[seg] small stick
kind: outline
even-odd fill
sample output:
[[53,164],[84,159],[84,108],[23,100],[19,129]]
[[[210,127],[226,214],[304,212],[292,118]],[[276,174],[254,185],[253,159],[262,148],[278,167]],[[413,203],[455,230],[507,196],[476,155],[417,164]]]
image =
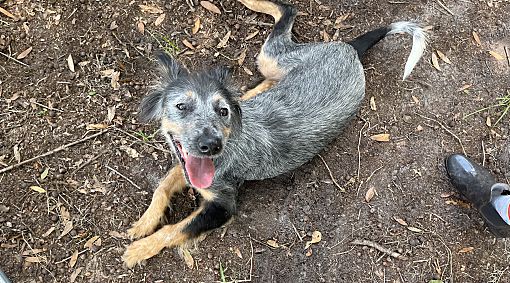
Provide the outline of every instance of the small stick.
[[[71,256],[68,257],[63,259],[59,261],[54,263],[55,264],[59,264],[71,259],[73,257]],[[78,251],[78,255],[82,255],[81,254],[88,251],[88,249],[85,249],[83,250],[79,252]]]
[[118,175],[123,178],[135,187],[140,190],[142,190],[141,188],[128,178],[116,170],[107,165],[104,166]]
[[69,143],[61,146],[57,148],[40,155],[10,166],[0,170],[0,174],[11,170],[15,168],[33,161],[56,153],[66,149],[70,147],[101,135],[107,132],[109,130],[104,130],[100,132],[89,136],[74,142]]
[[97,155],[91,158],[82,164],[76,169],[71,173],[74,174],[78,171],[85,167],[102,156],[108,151],[106,150],[104,151],[103,151]]
[[300,241],[301,243],[303,240],[303,238],[302,238],[294,224],[293,224],[291,220],[291,224],[294,230]]
[[27,67],[31,67],[29,65],[18,60],[10,56],[9,55],[2,52],[0,52],[0,55],[2,55],[14,61],[15,61],[15,62]]
[[482,150],[483,154],[482,167],[485,167],[485,161],[486,157],[485,146],[483,140],[481,142]]
[[510,58],[508,48],[505,46],[504,48],[506,57],[507,59],[508,66],[510,67]]
[[419,116],[427,120],[432,121],[440,125],[443,129],[454,137],[459,143],[461,147],[464,154],[465,155],[467,156],[466,152],[461,140],[457,135],[452,132],[447,128],[440,122],[436,120],[425,116],[418,113],[415,113]]
[[337,182],[333,176],[333,175],[329,167],[323,157],[320,154],[318,155],[324,164],[326,168],[329,173],[330,177],[332,181],[338,189],[340,189],[341,192],[345,192],[345,189],[340,186]]
[[439,0],[436,0],[436,2],[450,14],[453,16],[455,16],[453,12],[444,4]]
[[49,106],[47,106],[38,102],[34,101],[32,101],[33,103],[49,110],[57,111],[60,112],[64,112],[63,110],[54,108]]
[[4,14],[4,15],[13,19],[17,19],[16,18],[13,14],[1,7],[0,8],[0,13]]
[[352,245],[358,245],[371,247],[377,250],[397,259],[404,260],[408,260],[408,257],[401,255],[400,253],[394,252],[374,242],[367,240],[361,240],[357,239],[351,242]]

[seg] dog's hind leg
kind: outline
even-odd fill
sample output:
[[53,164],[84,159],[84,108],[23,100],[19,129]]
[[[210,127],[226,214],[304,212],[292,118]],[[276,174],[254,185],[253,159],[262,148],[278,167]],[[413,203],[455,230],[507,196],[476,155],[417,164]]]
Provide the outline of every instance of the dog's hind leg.
[[181,165],[177,165],[171,169],[165,178],[160,183],[154,193],[150,204],[148,208],[139,220],[135,223],[134,223],[132,228],[128,230],[128,234],[133,238],[138,238],[143,237],[153,232],[164,216],[165,210],[172,196],[176,193],[182,191],[186,184]]
[[[233,212],[231,207],[230,209],[216,201],[204,199],[200,207],[190,215],[183,220],[173,225],[166,225],[150,236],[134,242],[128,246],[122,258],[125,263],[128,267],[132,267],[136,264],[141,262],[158,254],[163,248],[168,247],[183,246],[191,240],[198,239],[201,234],[216,228],[220,227],[231,219]],[[227,200],[228,202],[235,201],[235,198]]]

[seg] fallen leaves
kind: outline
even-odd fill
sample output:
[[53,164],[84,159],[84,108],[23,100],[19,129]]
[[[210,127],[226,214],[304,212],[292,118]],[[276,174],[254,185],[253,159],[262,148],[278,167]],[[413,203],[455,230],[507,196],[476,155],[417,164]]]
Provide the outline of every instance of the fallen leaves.
[[322,235],[320,231],[314,231],[312,234],[312,238],[311,240],[306,242],[305,249],[307,249],[313,244],[319,243],[322,239]]
[[39,186],[32,186],[29,188],[39,193],[46,193],[46,190]]
[[73,253],[69,262],[69,267],[72,268],[74,267],[77,261],[78,257],[78,250],[74,250],[76,251]]
[[370,136],[370,140],[371,139],[375,141],[382,142],[389,142],[390,140],[390,134],[386,133],[380,133],[382,134],[378,134]]
[[15,58],[19,60],[23,59],[28,56],[28,54],[32,51],[32,47],[30,47],[20,53],[20,54]]
[[75,71],[75,67],[73,58],[71,54],[70,54],[67,59],[68,67],[71,71],[72,72],[74,73]]
[[72,283],[74,282],[83,269],[83,267],[79,267],[81,268],[77,268],[70,276],[69,282]]
[[461,251],[460,249],[458,253],[469,253],[473,251],[474,249],[474,247],[465,247],[461,249]]
[[272,239],[269,240],[268,239],[266,243],[268,243],[266,244],[273,248],[278,248],[280,247],[278,243],[277,244],[276,240]]
[[393,219],[398,223],[403,226],[408,226],[408,223],[404,220],[402,218],[396,217],[394,215]]
[[375,97],[372,96],[370,99],[370,106],[371,110],[376,111],[377,109],[377,107],[375,101]]
[[96,236],[98,235],[92,237],[84,244],[84,248],[91,249],[94,247],[92,246],[101,246],[102,242],[99,236]]
[[208,1],[201,1],[200,4],[203,7],[207,10],[213,13],[220,14],[221,14],[221,12],[219,8],[215,5],[212,3]]
[[504,57],[500,54],[498,52],[494,51],[490,50],[492,51],[488,51],[490,55],[492,55],[495,59],[499,61],[504,60]]
[[374,187],[370,187],[367,191],[365,195],[365,200],[367,203],[371,201],[376,194],[376,189]]
[[196,34],[199,30],[201,25],[201,21],[200,18],[196,18],[195,22],[194,20],[194,25],[192,29],[192,34]]
[[226,35],[222,38],[216,47],[216,48],[221,49],[219,48],[223,48],[225,47],[227,43],[230,38],[231,34],[231,30],[227,31]]
[[258,29],[253,32],[247,35],[244,40],[247,41],[251,39],[257,35],[258,35],[260,31]]
[[42,172],[44,173],[41,173],[40,179],[43,180],[48,176],[49,172],[49,168],[48,167]]
[[415,227],[408,226],[407,229],[411,231],[416,233],[420,233],[424,231],[423,230]]
[[143,22],[141,21],[140,20],[137,24],[137,30],[142,34],[144,34],[145,28],[145,26]]
[[155,5],[146,5],[140,4],[139,6],[142,11],[143,12],[153,14],[162,14],[163,12],[163,10],[157,6]]
[[440,50],[436,50],[436,52],[440,59],[444,62],[448,64],[451,64],[451,62],[449,58],[442,52]]
[[431,58],[432,65],[433,65],[436,70],[441,71],[441,69],[439,65],[438,58],[436,54],[437,53],[432,53]]
[[478,34],[476,33],[478,32],[473,31],[472,34],[473,38],[477,45],[481,46],[482,44],[480,40],[480,38]]
[[68,234],[73,228],[73,222],[71,221],[71,217],[69,211],[64,207],[66,206],[61,205],[60,208],[60,213],[61,219],[64,225],[64,227],[59,237],[58,236],[59,239]]
[[166,16],[166,14],[162,13],[164,14],[159,15],[156,19],[154,23],[155,26],[160,26],[164,20]]
[[13,19],[17,19],[16,18],[13,14],[1,7],[0,8],[0,13],[4,14],[4,15]]
[[16,144],[13,148],[13,151],[15,159],[19,164],[21,161],[21,155],[19,150],[19,146],[17,145]]

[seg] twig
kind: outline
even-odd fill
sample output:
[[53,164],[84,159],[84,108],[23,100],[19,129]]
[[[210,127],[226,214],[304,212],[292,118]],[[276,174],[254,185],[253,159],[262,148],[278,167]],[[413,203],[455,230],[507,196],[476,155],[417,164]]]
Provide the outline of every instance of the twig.
[[483,154],[482,167],[485,167],[486,154],[485,147],[483,140],[481,142],[482,150]]
[[[63,259],[57,262],[55,262],[55,264],[59,264],[71,259],[73,257],[71,256],[68,257]],[[86,252],[90,249],[85,249],[83,250],[79,252],[78,251],[78,255],[82,255],[81,254]]]
[[358,145],[357,144],[358,158],[358,162],[357,175],[357,179],[355,180],[359,181],[360,177],[361,165],[361,155],[360,151],[361,137],[363,130],[367,124],[366,120],[364,124],[362,127],[359,132]]
[[31,67],[29,65],[18,60],[13,57],[12,57],[9,55],[2,52],[0,52],[0,55],[2,55],[14,61],[15,61],[15,62],[27,67]]
[[54,108],[49,106],[47,106],[43,104],[39,103],[35,101],[30,101],[33,103],[49,110],[51,110],[59,112],[64,112],[63,110]]
[[329,167],[323,157],[319,154],[319,158],[321,159],[324,164],[326,168],[329,173],[330,177],[332,181],[338,189],[340,189],[341,192],[345,192],[345,189],[340,186],[337,182],[333,176],[333,175]]
[[358,245],[371,247],[376,249],[377,250],[397,259],[404,260],[408,260],[408,257],[401,255],[400,253],[394,252],[374,242],[367,240],[361,240],[357,239],[351,242],[352,245]]
[[507,59],[508,66],[510,67],[510,57],[509,52],[507,47],[505,46],[504,48],[506,57]]
[[148,146],[165,153],[173,153],[170,151],[165,149],[159,148],[147,142],[145,142],[141,139],[120,128],[116,128],[116,126],[114,129],[119,131],[124,134],[133,138],[140,142],[141,142]]
[[463,154],[467,156],[465,149],[461,140],[459,137],[447,128],[440,122],[436,120],[425,116],[418,113],[415,113],[419,116],[427,120],[432,121],[436,123],[441,126],[444,130],[453,136],[459,143],[462,149],[463,153]]
[[107,165],[104,166],[107,168],[118,175],[123,178],[135,187],[140,190],[142,190],[141,188],[128,178],[116,170]]
[[103,151],[97,155],[91,158],[82,164],[76,169],[71,173],[74,174],[78,171],[85,167],[102,156],[107,152],[109,151],[105,150]]
[[0,170],[0,174],[11,170],[15,168],[33,161],[56,153],[75,145],[86,141],[101,135],[107,132],[108,131],[107,129],[102,131],[84,138],[77,141],[66,144],[45,153],[29,159],[16,164],[10,166]]
[[361,188],[364,183],[368,183],[376,172],[383,168],[383,166],[380,166],[380,167],[374,170],[371,174],[366,180],[365,182],[360,182],[357,192],[357,197],[359,194],[359,192]]
[[292,221],[291,220],[291,224],[296,234],[301,242],[303,241],[303,239],[296,228]]
[[0,8],[0,13],[4,14],[4,15],[13,19],[17,19],[16,18],[13,14],[1,7]]
[[455,16],[453,12],[444,4],[440,1],[442,0],[436,0],[436,2],[450,14],[453,16]]

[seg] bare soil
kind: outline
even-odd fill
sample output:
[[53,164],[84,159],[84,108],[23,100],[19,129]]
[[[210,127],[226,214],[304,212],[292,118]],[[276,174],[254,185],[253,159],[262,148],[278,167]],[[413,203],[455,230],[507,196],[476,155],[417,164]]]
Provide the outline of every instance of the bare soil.
[[[444,172],[443,159],[450,153],[463,151],[490,169],[498,180],[507,183],[510,173],[509,115],[494,124],[501,114],[501,107],[494,107],[464,118],[468,114],[498,103],[497,98],[510,94],[510,2],[475,0],[463,1],[325,1],[292,1],[301,12],[294,29],[297,41],[349,40],[364,32],[400,20],[413,20],[430,25],[429,47],[409,81],[401,81],[404,63],[411,48],[408,36],[391,36],[375,46],[363,61],[366,68],[367,96],[358,116],[340,137],[318,157],[291,173],[267,181],[245,183],[239,196],[239,213],[228,227],[213,232],[191,252],[196,266],[190,270],[175,249],[167,249],[141,266],[128,270],[119,259],[129,241],[123,233],[145,211],[157,182],[171,165],[171,157],[155,125],[140,124],[137,119],[137,106],[156,78],[153,52],[161,47],[176,53],[176,58],[192,70],[222,63],[233,67],[238,85],[251,85],[260,78],[253,60],[271,28],[272,18],[251,12],[235,1],[214,1],[222,14],[211,13],[195,1],[104,1],[82,0],[57,1],[9,0],[0,2],[0,6],[15,15],[16,20],[0,13],[0,52],[15,58],[31,46],[31,52],[20,60],[25,66],[0,54],[0,169],[84,138],[109,127],[105,133],[64,150],[0,174],[0,268],[15,282],[203,282],[249,280],[253,282],[428,282],[434,278],[446,282],[510,282],[508,241],[494,238],[484,226],[479,214],[455,194]],[[171,205],[170,222],[177,221],[194,210],[193,192],[185,192]],[[409,258],[402,261],[372,248],[350,244],[354,240],[369,240]],[[434,68],[430,59],[438,49],[452,61],[450,65],[439,59],[440,71]],[[314,230],[322,232],[322,241],[304,249]],[[390,142],[376,142],[369,137],[383,133],[390,134]],[[365,192],[376,189],[374,197],[367,203]],[[202,23],[197,33],[191,32],[198,17]],[[229,30],[231,35],[222,48],[221,42]],[[143,9],[138,5],[157,7],[161,11]],[[498,60],[488,52],[493,50],[502,57]],[[332,181],[332,176],[345,191],[341,191]],[[75,71],[70,71],[70,55]],[[93,244],[88,240],[100,236]]]

